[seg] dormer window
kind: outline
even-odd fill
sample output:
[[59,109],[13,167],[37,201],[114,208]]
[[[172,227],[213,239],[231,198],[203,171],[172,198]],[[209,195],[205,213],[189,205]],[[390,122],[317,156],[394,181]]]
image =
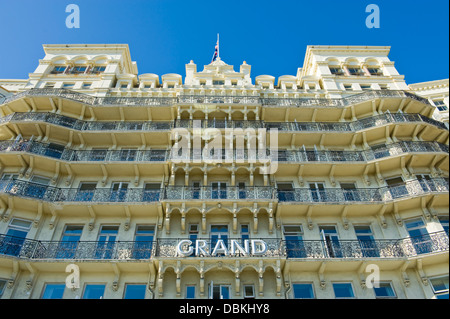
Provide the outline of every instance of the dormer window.
[[369,73],[373,76],[382,76],[383,74],[382,70],[379,68],[368,68]]
[[66,68],[66,66],[55,66],[51,72],[51,74],[63,74],[65,72]]
[[351,76],[352,75],[357,76],[364,75],[364,71],[360,68],[350,67],[352,68],[348,68],[348,70]]
[[91,71],[90,73],[94,74],[98,74],[104,72],[106,70],[106,66],[94,66]]
[[86,66],[77,66],[73,67],[70,71],[71,74],[81,74],[85,73],[86,69]]
[[166,86],[170,89],[171,89],[175,88],[175,84],[169,84]]
[[128,83],[121,83],[120,86],[121,89],[124,89],[128,88]]
[[433,101],[436,107],[439,111],[447,111],[448,109],[444,101],[442,100],[435,100]]
[[338,67],[331,67],[329,68],[332,75],[333,74],[339,76],[344,75],[344,72],[342,68]]

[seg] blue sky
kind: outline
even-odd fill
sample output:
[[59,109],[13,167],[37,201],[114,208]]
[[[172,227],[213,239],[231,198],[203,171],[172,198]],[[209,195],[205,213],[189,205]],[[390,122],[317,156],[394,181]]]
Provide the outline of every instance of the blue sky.
[[[276,77],[287,74],[295,75],[298,67],[302,66],[307,45],[384,45],[391,46],[390,58],[409,84],[419,82],[448,78],[449,62],[449,0],[322,0],[318,1],[288,0],[260,0],[256,1],[238,0],[222,1],[179,0],[0,0],[0,28],[1,32],[0,79],[28,78],[28,73],[33,72],[44,53],[41,44],[80,43],[129,43],[132,59],[138,63],[139,74],[148,73],[164,74],[171,73],[185,74],[185,64],[194,59],[199,71],[203,69],[203,65],[210,64],[218,32],[220,35],[220,56],[226,63],[234,65],[237,71],[244,60],[252,66],[252,77],[263,74],[270,74]],[[380,9],[380,29],[368,29],[364,21],[368,15],[365,10],[368,4],[377,4]],[[80,29],[70,29],[66,27],[66,6],[72,3],[80,7]]]

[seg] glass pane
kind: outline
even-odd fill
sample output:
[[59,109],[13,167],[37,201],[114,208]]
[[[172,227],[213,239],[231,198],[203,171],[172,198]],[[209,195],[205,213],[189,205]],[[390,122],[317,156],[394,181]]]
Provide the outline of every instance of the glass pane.
[[449,289],[449,277],[447,276],[448,277],[443,277],[430,279],[430,281],[432,285],[435,292],[437,293],[445,291]]
[[62,299],[65,287],[65,284],[47,284],[45,287],[44,294],[43,292],[42,299]]
[[229,287],[227,286],[221,286],[221,299],[228,299],[230,298],[229,293]]
[[194,299],[195,297],[195,286],[187,286],[186,289],[186,298],[189,299]]
[[352,285],[349,283],[334,283],[333,286],[334,291],[336,299],[337,298],[353,298],[354,296]]
[[390,283],[380,283],[380,287],[378,288],[374,287],[375,295],[378,297],[395,297],[395,293]]
[[144,299],[145,297],[145,293],[146,285],[144,284],[127,284],[126,287],[125,292],[124,299]]
[[293,285],[294,291],[294,298],[305,298],[310,299],[314,298],[314,296],[312,284],[295,284]]
[[104,294],[105,286],[104,284],[87,284],[83,295],[83,299],[102,299]]

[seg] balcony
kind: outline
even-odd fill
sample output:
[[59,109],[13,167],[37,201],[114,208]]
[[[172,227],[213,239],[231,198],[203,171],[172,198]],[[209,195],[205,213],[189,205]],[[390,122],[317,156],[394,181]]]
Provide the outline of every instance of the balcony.
[[[371,259],[403,259],[430,254],[445,252],[449,251],[449,238],[446,232],[442,231],[419,236],[400,239],[362,240],[337,240],[333,241],[315,240],[283,240],[275,238],[269,238],[257,239],[258,242],[264,241],[265,248],[259,250],[258,254],[253,254],[250,248],[245,249],[246,246],[241,239],[233,239],[223,240],[226,250],[213,256],[212,252],[218,241],[211,239],[201,240],[203,249],[206,254],[196,255],[195,250],[187,258],[206,258],[210,257],[225,258],[249,258],[256,257],[298,259],[324,260],[337,259],[341,260],[346,259],[366,260]],[[180,258],[176,248],[182,240],[187,238],[159,239],[152,241],[76,241],[72,242],[52,241],[42,241],[5,235],[0,235],[0,255],[24,259],[43,260],[134,260],[147,260],[151,258]],[[233,244],[240,245],[242,249],[230,249]]]
[[428,234],[416,237],[411,237],[402,239],[386,240],[335,240],[331,241],[315,240],[302,240],[298,241],[288,240],[285,242],[286,250],[286,257],[289,259],[328,259],[332,258],[355,259],[380,258],[382,259],[389,258],[407,258],[425,254],[449,251],[449,238],[447,233],[443,231]]
[[429,194],[449,193],[449,187],[448,178],[435,178],[428,180],[412,180],[396,186],[376,188],[363,188],[351,189],[329,188],[314,189],[306,188],[294,188],[290,190],[277,190],[278,200],[281,202],[332,203],[348,203],[367,202],[371,203],[376,202],[387,202],[402,198],[413,197]]
[[200,103],[221,104],[256,104],[271,107],[333,107],[340,108],[352,105],[358,103],[379,98],[409,98],[431,106],[428,100],[409,92],[396,90],[386,90],[368,91],[343,98],[334,99],[320,98],[261,98],[258,96],[240,96],[220,95],[216,96],[204,95],[180,95],[177,97],[97,97],[65,89],[43,88],[35,88],[14,95],[6,98],[2,103],[10,103],[15,100],[25,97],[54,97],[79,102],[83,104],[94,106],[169,106],[180,104],[196,104]]
[[302,188],[294,188],[290,190],[277,190],[272,187],[259,186],[249,187],[236,187],[232,186],[220,187],[206,186],[200,187],[170,186],[160,189],[130,188],[115,189],[111,188],[97,188],[89,190],[82,190],[78,188],[61,188],[20,180],[6,180],[0,181],[0,193],[52,202],[97,202],[101,203],[120,202],[136,203],[155,202],[165,200],[201,200],[277,200],[281,202],[320,203],[354,203],[358,202],[365,203],[381,203],[403,198],[419,196],[429,194],[448,194],[449,190],[448,178],[434,178],[427,180],[412,180],[396,186],[376,188],[363,188],[351,189],[329,188],[316,189]]
[[197,187],[175,186],[169,186],[165,188],[164,199],[167,200],[241,200],[272,200],[276,199],[275,189],[273,187],[255,186],[248,186],[241,188],[239,187],[229,186],[218,188],[210,186]]
[[263,106],[274,107],[315,107],[338,108],[342,108],[370,100],[381,98],[407,98],[415,100],[428,105],[431,105],[427,99],[405,91],[393,90],[380,90],[378,91],[369,91],[342,98],[331,99],[323,98],[261,98],[261,103]]
[[[203,151],[195,160],[215,162],[241,162],[250,161],[254,162],[261,161],[306,163],[307,162],[367,162],[382,158],[391,157],[408,153],[448,153],[449,149],[447,145],[436,142],[417,141],[404,141],[385,145],[380,145],[373,149],[362,151],[342,151],[302,150],[279,150],[273,154],[264,156],[256,152],[250,152],[246,150],[233,150],[221,149],[217,154],[209,155]],[[164,162],[171,161],[194,162],[194,153],[192,149],[187,156],[177,155],[171,150],[158,149],[146,150],[127,149],[117,150],[98,149],[94,150],[76,150],[65,148],[63,146],[50,143],[44,143],[27,140],[7,140],[0,142],[0,152],[24,152],[53,158],[71,162]],[[266,154],[270,154],[268,149]]]
[[14,180],[0,181],[0,193],[51,202],[96,202],[100,203],[123,202],[135,202],[139,203],[152,202],[156,202],[162,199],[163,190],[159,189],[129,188],[115,190],[111,188],[97,188],[90,190],[83,190],[76,188],[59,188],[26,181]]

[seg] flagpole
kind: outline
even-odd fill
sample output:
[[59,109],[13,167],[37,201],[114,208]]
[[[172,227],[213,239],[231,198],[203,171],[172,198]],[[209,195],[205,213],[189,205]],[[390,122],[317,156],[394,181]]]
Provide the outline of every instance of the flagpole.
[[218,59],[220,56],[220,52],[219,37],[219,32],[217,35],[217,39],[218,53]]

